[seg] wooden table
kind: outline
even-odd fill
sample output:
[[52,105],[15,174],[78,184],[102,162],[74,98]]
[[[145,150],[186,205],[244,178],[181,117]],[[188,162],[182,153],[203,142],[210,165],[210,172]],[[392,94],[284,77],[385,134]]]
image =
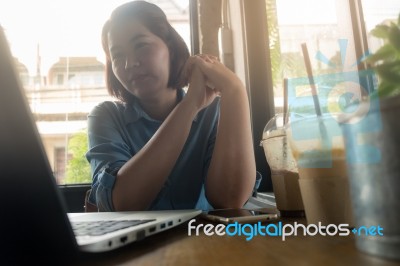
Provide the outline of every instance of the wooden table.
[[[283,241],[281,237],[257,236],[247,242],[245,236],[206,236],[203,232],[198,236],[188,236],[188,225],[184,224],[172,229],[158,234],[118,250],[96,256],[83,264],[86,265],[204,265],[208,266],[215,265],[319,265],[327,266],[332,265],[358,265],[362,266],[369,265],[400,265],[400,261],[387,260],[361,253],[356,249],[353,236],[300,236],[292,236]],[[285,223],[293,223],[294,221],[305,222],[303,218],[282,221]],[[209,223],[200,218],[196,218],[198,223]]]

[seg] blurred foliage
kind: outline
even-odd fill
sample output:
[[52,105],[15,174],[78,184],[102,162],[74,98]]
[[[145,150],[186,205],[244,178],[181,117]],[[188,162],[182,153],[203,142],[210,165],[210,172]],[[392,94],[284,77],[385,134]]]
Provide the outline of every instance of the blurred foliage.
[[384,41],[384,45],[375,52],[366,58],[366,62],[371,64],[376,73],[379,77],[379,86],[377,92],[380,97],[392,96],[400,94],[400,13],[397,22],[391,22],[390,25],[377,25],[371,32],[372,35]]
[[68,161],[66,175],[65,184],[79,183],[91,183],[91,173],[90,166],[85,156],[88,149],[88,138],[86,132],[79,132],[74,134],[69,141],[68,146],[68,153],[72,155],[72,158]]
[[282,53],[281,50],[280,37],[278,21],[278,14],[276,2],[278,0],[266,0],[266,10],[267,20],[269,39],[269,44],[273,85],[274,89],[282,89],[283,79],[286,77],[302,77],[306,75],[306,71],[304,67],[304,61],[302,56],[298,51],[297,53],[293,52]]
[[269,37],[269,45],[271,62],[272,74],[273,82],[275,88],[276,84],[281,82],[282,77],[281,72],[281,57],[280,40],[278,24],[277,15],[277,11],[276,0],[266,0],[266,9],[267,21]]

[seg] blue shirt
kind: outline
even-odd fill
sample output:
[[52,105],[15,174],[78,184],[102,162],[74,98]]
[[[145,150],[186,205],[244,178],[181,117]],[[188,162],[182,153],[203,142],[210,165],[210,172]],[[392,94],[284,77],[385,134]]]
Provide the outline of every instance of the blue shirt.
[[[86,155],[91,165],[93,178],[91,194],[88,201],[96,205],[100,211],[114,211],[111,194],[118,170],[144,146],[161,126],[162,122],[153,119],[147,115],[137,100],[130,104],[106,101],[100,104],[94,108],[88,117],[89,150]],[[153,210],[174,209],[208,209],[212,208],[205,198],[204,185],[214,147],[219,113],[219,98],[215,98],[214,102],[199,112],[193,121],[189,135],[181,153],[173,169],[155,200],[151,204],[149,209]],[[178,99],[181,100],[184,95],[184,90],[178,90]],[[154,167],[157,167],[157,157],[154,156]],[[136,178],[133,174],[131,178]]]

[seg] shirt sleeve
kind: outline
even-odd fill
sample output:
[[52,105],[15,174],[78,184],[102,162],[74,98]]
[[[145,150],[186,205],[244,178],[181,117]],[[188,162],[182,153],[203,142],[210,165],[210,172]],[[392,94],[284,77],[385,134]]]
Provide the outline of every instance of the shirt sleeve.
[[132,152],[124,140],[122,126],[124,122],[122,118],[118,115],[118,110],[114,103],[110,102],[106,102],[94,108],[88,117],[88,127],[89,149],[86,156],[91,165],[92,177],[92,188],[89,198],[89,202],[96,205],[100,211],[114,211],[112,200],[112,191],[118,171],[133,155]]

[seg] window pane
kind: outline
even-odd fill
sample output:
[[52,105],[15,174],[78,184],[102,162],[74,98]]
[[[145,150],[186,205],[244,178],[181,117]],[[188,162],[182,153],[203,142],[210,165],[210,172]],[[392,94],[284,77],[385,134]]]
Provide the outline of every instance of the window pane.
[[305,0],[301,1],[283,0],[267,0],[266,12],[267,12],[271,57],[274,91],[274,99],[276,112],[282,112],[283,102],[283,78],[294,78],[307,77],[301,46],[302,43],[306,43],[308,49],[314,76],[319,75],[338,72],[355,70],[357,65],[351,21],[350,10],[347,0]]
[[400,0],[387,0],[383,1],[377,0],[362,0],[362,6],[367,35],[369,51],[374,52],[383,45],[383,41],[374,37],[370,34],[371,30],[375,28],[378,24],[387,25],[392,21],[397,21],[400,11]]
[[[31,109],[37,121],[37,125],[51,166],[58,184],[87,182],[91,181],[89,166],[84,156],[87,150],[86,123],[87,114],[94,106],[103,101],[112,99],[107,94],[104,81],[105,59],[100,42],[102,26],[114,8],[129,0],[109,0],[105,1],[91,0],[80,1],[76,0],[15,0],[0,2],[0,23],[5,30]],[[190,47],[189,0],[153,0],[166,14],[172,24]]]

